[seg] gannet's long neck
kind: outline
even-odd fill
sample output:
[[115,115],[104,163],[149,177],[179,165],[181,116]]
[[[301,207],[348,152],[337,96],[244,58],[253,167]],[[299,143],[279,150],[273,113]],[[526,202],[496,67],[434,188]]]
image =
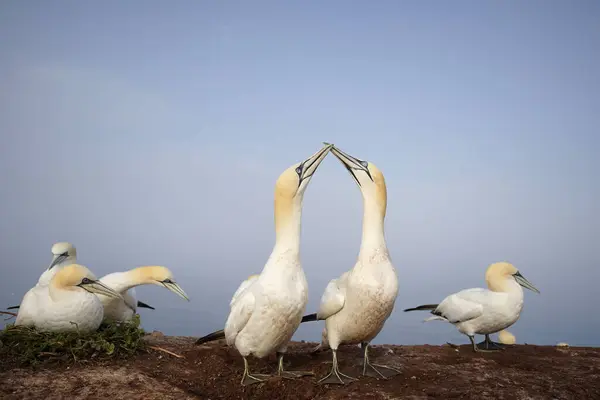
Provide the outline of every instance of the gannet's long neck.
[[380,252],[387,253],[387,247],[384,234],[385,205],[382,206],[381,202],[375,196],[367,194],[363,194],[363,216],[362,239],[359,255],[359,259],[364,260],[370,259],[376,254]]
[[488,288],[493,291],[498,292],[503,292],[509,294],[511,298],[520,299],[524,298],[523,288],[515,280],[512,276],[507,277],[494,277],[488,280]]
[[111,274],[110,279],[109,286],[117,292],[122,294],[128,290],[137,286],[144,284],[150,283],[148,278],[144,271],[143,267],[139,267],[128,271],[117,273]]
[[272,252],[271,257],[277,257],[285,255],[287,259],[291,258],[295,259],[299,259],[301,226],[302,206],[302,196],[295,196],[292,198],[280,197],[276,196],[275,201],[275,219],[276,241]]

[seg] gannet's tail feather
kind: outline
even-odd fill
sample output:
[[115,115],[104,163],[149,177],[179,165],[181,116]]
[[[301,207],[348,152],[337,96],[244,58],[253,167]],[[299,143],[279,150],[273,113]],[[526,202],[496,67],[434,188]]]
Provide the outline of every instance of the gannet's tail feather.
[[314,314],[309,314],[304,316],[301,321],[301,323],[308,322],[316,321],[318,320],[317,315],[317,313],[312,313]]
[[422,322],[427,322],[436,320],[445,321],[449,321],[445,318],[440,316],[433,316],[428,318],[427,318]]
[[220,331],[216,331],[198,339],[194,344],[199,345],[208,342],[225,338],[225,335],[224,330],[218,330]]
[[435,310],[438,306],[438,304],[425,304],[427,305],[422,305],[417,307],[406,309],[405,308],[404,312],[415,311],[431,311]]
[[155,308],[145,303],[138,300],[137,303],[137,307],[142,308],[146,308],[150,309],[155,310]]

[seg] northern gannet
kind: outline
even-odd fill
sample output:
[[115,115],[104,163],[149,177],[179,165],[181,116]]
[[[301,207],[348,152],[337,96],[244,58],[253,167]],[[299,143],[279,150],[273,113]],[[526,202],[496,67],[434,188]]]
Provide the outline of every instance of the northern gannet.
[[475,343],[474,334],[493,334],[509,327],[517,321],[523,306],[523,300],[524,296],[522,287],[540,293],[512,264],[505,262],[490,264],[486,272],[486,281],[492,290],[480,288],[466,289],[448,296],[439,304],[424,305],[404,310],[404,311],[429,310],[434,316],[426,319],[425,321],[438,320],[446,321],[456,326],[460,332],[468,336],[475,352],[487,352],[496,350],[479,349]]
[[108,274],[100,278],[100,282],[109,287],[121,295],[121,299],[102,295],[98,295],[104,307],[104,320],[108,322],[123,321],[128,321],[132,319],[136,312],[136,307],[139,303],[136,298],[135,287],[137,286],[149,284],[157,285],[168,289],[189,302],[189,298],[182,288],[173,280],[173,276],[171,272],[168,268],[161,266],[143,266],[123,272],[119,272]]
[[228,345],[236,347],[244,361],[244,372],[241,383],[245,385],[263,381],[268,375],[253,374],[249,372],[247,357],[251,355],[261,358],[277,351],[278,361],[278,376],[293,378],[313,373],[283,371],[283,357],[289,341],[301,322],[308,298],[308,286],[299,256],[302,206],[304,193],[313,175],[333,145],[327,145],[304,161],[291,166],[280,175],[275,185],[274,210],[276,241],[272,252],[261,273],[243,288],[232,301],[229,315],[225,324],[224,333]]
[[15,325],[31,326],[44,331],[68,331],[91,332],[97,330],[101,323],[104,313],[103,306],[96,294],[120,298],[119,294],[97,280],[94,274],[84,266],[73,264],[62,268],[54,274],[48,285],[35,286],[26,293],[21,303]]
[[57,242],[52,246],[51,251],[53,256],[51,264],[48,267],[39,277],[37,285],[47,285],[55,274],[62,268],[62,267],[77,263],[77,252],[75,246],[67,242]]
[[369,342],[380,332],[393,309],[398,291],[398,280],[395,269],[391,261],[384,236],[384,224],[387,202],[387,190],[383,174],[373,163],[361,160],[347,154],[333,146],[331,151],[341,162],[349,172],[361,190],[364,206],[363,217],[362,240],[357,262],[353,268],[328,284],[321,299],[319,311],[313,315],[314,319],[326,321],[327,342],[332,351],[333,363],[331,372],[318,382],[323,383],[345,384],[344,377],[350,380],[356,380],[340,372],[337,359],[337,350],[340,344],[361,344],[364,350],[363,375],[386,379],[400,372],[395,369],[387,366],[371,364],[368,355]]

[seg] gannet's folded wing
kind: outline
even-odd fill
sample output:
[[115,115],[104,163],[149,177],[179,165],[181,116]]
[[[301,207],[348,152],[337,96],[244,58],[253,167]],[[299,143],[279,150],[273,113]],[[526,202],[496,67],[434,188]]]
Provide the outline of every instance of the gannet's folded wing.
[[345,303],[346,287],[348,272],[346,272],[339,278],[331,280],[327,286],[322,297],[317,315],[318,320],[323,320],[339,312],[343,307]]
[[232,297],[231,301],[230,302],[230,307],[232,307],[237,298],[241,293],[253,283],[255,282],[259,275],[254,275],[249,277],[249,278],[242,282]]
[[229,315],[225,324],[224,333],[228,345],[233,345],[238,334],[245,326],[253,313],[255,306],[255,295],[254,291],[257,280],[255,279],[240,291],[238,287],[239,293],[234,294],[234,297],[231,302]]
[[488,292],[486,289],[478,289],[467,289],[450,295],[444,299],[432,313],[432,314],[440,316],[452,323],[456,323],[468,321],[477,318],[483,314],[484,306],[489,299]]

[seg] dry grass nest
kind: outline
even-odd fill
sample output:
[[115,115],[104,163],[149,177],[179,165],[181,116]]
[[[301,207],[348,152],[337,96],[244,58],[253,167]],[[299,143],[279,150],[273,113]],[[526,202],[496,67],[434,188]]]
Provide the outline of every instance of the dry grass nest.
[[87,362],[130,357],[146,347],[144,339],[145,332],[140,327],[140,319],[138,314],[131,321],[113,324],[102,324],[97,331],[91,333],[67,332],[43,332],[31,327],[8,325],[0,333],[0,357],[16,359],[21,365],[34,365],[51,361],[66,362]]

